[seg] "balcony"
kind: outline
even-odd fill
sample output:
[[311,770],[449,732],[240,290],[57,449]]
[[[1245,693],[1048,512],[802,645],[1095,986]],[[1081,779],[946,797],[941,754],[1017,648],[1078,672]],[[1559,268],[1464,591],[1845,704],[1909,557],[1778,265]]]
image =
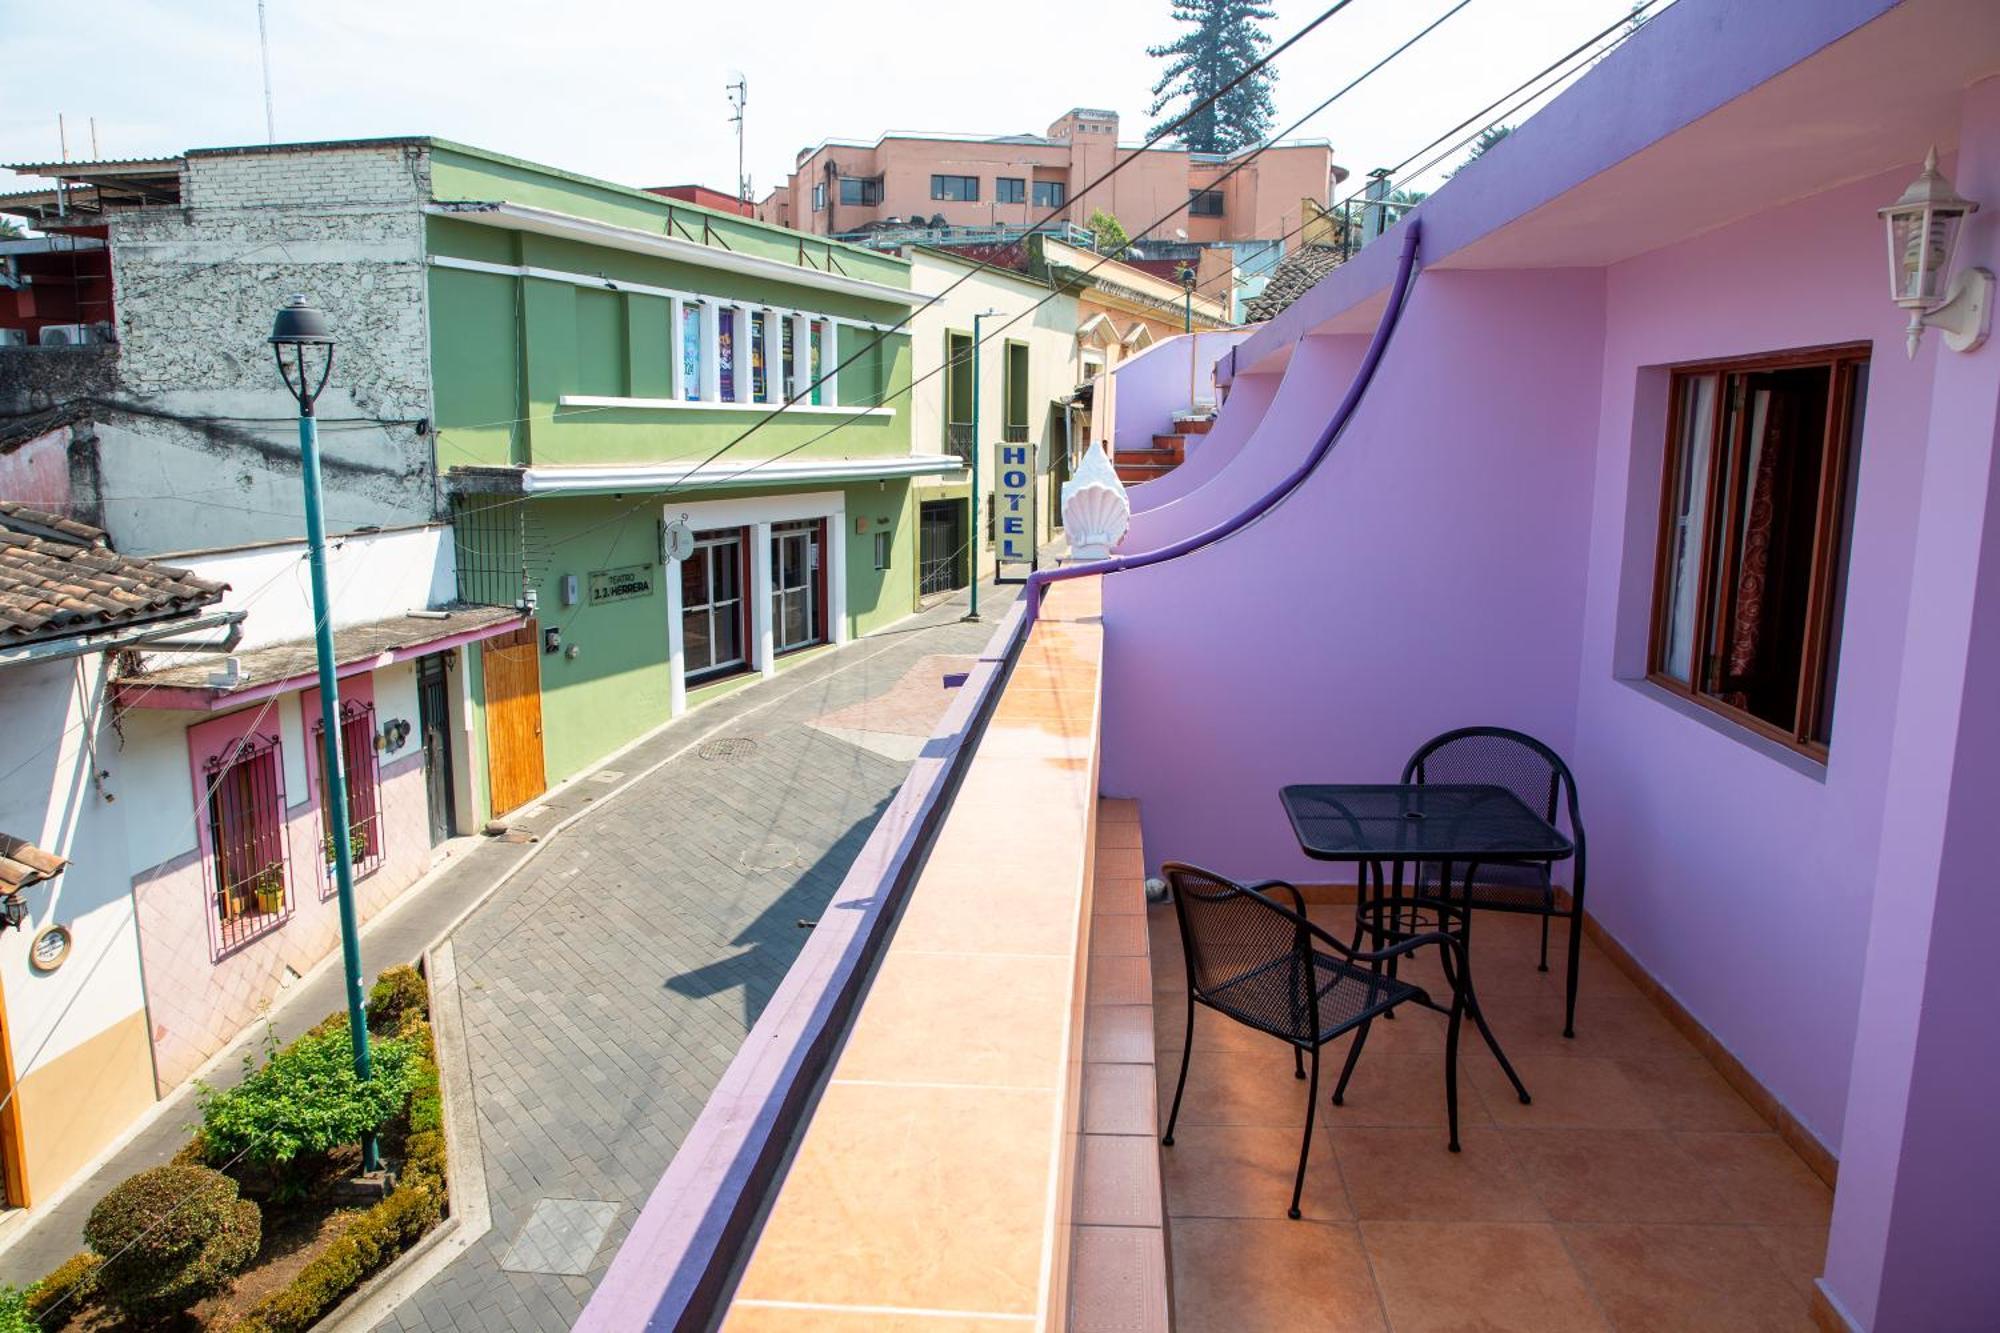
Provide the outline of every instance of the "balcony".
[[946,453],[956,457],[969,466],[974,443],[974,425],[969,422],[948,422],[946,428]]

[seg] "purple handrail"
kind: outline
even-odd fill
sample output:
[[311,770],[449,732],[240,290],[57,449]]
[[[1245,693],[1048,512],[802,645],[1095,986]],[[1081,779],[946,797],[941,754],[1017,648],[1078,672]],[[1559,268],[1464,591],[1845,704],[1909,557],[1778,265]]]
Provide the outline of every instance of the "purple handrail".
[[1279,504],[1313,472],[1340,436],[1366,391],[1398,323],[1415,271],[1415,264],[1421,233],[1421,220],[1413,216],[1405,221],[1406,232],[1388,304],[1352,385],[1304,461],[1273,488],[1237,514],[1194,535],[1154,550],[1030,573],[1025,589],[1028,620],[1032,621],[1038,614],[1043,588],[1049,583],[1083,576],[1105,574],[1162,563],[1196,551],[1237,532]]

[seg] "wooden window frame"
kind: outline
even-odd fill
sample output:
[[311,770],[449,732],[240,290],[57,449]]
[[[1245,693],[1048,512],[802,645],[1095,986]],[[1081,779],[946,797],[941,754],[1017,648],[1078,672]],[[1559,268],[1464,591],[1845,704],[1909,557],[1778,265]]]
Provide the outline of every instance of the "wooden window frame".
[[[1858,427],[1865,414],[1859,375],[1872,359],[1872,344],[1852,342],[1756,356],[1685,363],[1669,367],[1669,385],[1649,621],[1646,680],[1653,685],[1823,765],[1829,759],[1830,744],[1817,738],[1830,722],[1831,700],[1826,687],[1834,628],[1833,590],[1838,582],[1836,562],[1850,555],[1851,532],[1840,532],[1842,503],[1859,446]],[[1723,534],[1736,528],[1748,414],[1730,403],[1732,376],[1821,366],[1829,369],[1828,399],[1821,439],[1821,471],[1813,527],[1802,662],[1790,729],[1777,725],[1698,688],[1706,665],[1719,650],[1717,637],[1727,629],[1713,623],[1713,593],[1733,575],[1736,542],[1714,540],[1718,504]],[[1663,669],[1670,592],[1669,561],[1683,450],[1679,426],[1687,385],[1710,374],[1716,378],[1716,409],[1709,430],[1710,465],[1705,496],[1698,503],[1700,522],[1688,681],[1681,681]],[[1721,569],[1715,568],[1718,545],[1721,549]]]

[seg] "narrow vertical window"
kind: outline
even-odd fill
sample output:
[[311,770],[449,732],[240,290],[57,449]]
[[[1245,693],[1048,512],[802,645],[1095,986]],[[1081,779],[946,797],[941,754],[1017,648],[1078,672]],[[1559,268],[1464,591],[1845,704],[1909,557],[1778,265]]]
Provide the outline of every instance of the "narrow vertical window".
[[822,360],[826,326],[825,322],[816,320],[810,324],[810,358],[811,404],[823,405],[826,386],[822,382]]
[[781,397],[788,402],[792,399],[796,381],[795,349],[794,345],[795,321],[790,318],[782,318],[780,322],[781,354],[781,367],[783,390]]
[[766,364],[767,330],[771,312],[759,310],[752,312],[749,321],[749,333],[752,398],[758,402],[771,402],[769,378],[769,369]]
[[247,735],[207,761],[203,767],[210,878],[209,926],[212,960],[219,958],[282,924],[292,912],[284,821],[285,805],[277,736]]
[[885,571],[891,568],[892,534],[886,531],[876,533],[874,537],[874,570]]
[[718,311],[716,356],[720,379],[719,400],[725,404],[736,400],[735,383],[736,362],[735,351],[736,310],[724,306]]
[[682,642],[684,671],[689,682],[712,678],[742,667],[746,662],[743,594],[745,545],[741,528],[697,533],[694,553],[679,565],[682,584]]
[[702,310],[699,303],[690,301],[683,308],[680,334],[684,397],[690,401],[699,401],[702,375]]

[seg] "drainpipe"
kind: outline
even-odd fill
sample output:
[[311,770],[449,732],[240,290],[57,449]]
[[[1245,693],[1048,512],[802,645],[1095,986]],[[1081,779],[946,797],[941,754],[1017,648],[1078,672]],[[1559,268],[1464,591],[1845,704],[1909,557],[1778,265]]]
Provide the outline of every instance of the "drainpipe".
[[1309,477],[1340,437],[1365,394],[1398,323],[1416,272],[1416,260],[1421,234],[1421,221],[1413,217],[1406,232],[1387,306],[1353,382],[1304,461],[1272,489],[1236,515],[1190,537],[1155,550],[1030,573],[1025,589],[1028,621],[1037,617],[1043,588],[1049,583],[1090,575],[1101,575],[1162,563],[1193,552],[1231,536],[1272,510]]

